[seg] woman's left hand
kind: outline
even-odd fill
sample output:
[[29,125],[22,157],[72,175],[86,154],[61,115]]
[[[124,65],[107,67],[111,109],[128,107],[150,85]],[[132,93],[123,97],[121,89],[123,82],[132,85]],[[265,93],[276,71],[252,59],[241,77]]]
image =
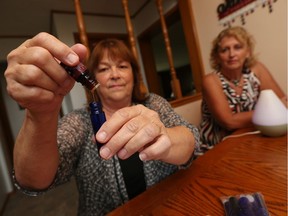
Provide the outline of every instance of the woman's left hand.
[[171,140],[165,127],[161,121],[158,115],[155,111],[149,109],[142,105],[138,105],[134,106],[128,107],[119,110],[112,115],[110,119],[106,121],[97,133],[96,136],[97,141],[105,144],[101,147],[100,154],[102,158],[107,159],[111,158],[113,155],[117,154],[119,158],[126,159],[136,152],[139,152],[139,156],[141,160],[161,159],[166,157],[169,153],[171,145]]

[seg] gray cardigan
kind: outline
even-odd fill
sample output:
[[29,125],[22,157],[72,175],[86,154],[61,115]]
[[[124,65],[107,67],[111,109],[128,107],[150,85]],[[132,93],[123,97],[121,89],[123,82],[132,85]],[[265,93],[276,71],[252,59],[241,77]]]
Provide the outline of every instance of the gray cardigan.
[[[57,135],[60,155],[60,162],[57,174],[54,182],[47,190],[39,191],[34,191],[23,188],[18,184],[13,174],[16,187],[24,193],[32,196],[36,196],[44,193],[54,188],[59,185],[69,181],[73,175],[75,177],[79,193],[79,204],[78,215],[85,216],[105,215],[106,214],[129,200],[119,162],[116,156],[108,160],[104,160],[99,157],[97,147],[92,141],[93,131],[90,120],[90,114],[86,107],[74,111],[63,117],[59,122],[59,126]],[[165,99],[155,94],[151,93],[143,105],[155,111],[159,114],[161,120],[166,127],[171,127],[183,125],[190,129],[195,138],[195,152],[199,150],[200,143],[198,130],[195,126],[190,124],[177,114]],[[186,165],[180,166],[170,164],[155,160],[144,162],[144,172],[147,188],[159,182],[179,169],[187,168],[195,157],[194,153]]]

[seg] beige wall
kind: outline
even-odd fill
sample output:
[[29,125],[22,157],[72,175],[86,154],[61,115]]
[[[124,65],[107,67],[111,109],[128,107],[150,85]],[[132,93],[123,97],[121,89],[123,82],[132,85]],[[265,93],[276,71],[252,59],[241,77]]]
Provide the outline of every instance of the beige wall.
[[[92,16],[84,16],[86,30],[87,32],[108,33],[126,34],[127,32],[125,19],[121,17],[114,17]],[[76,20],[76,18],[74,15],[60,14],[54,14],[53,18],[54,22],[54,26],[55,32],[53,32],[60,40],[71,46],[74,42],[73,33],[78,31]],[[136,36],[141,33],[159,18],[159,14],[156,8],[155,2],[153,1],[146,5],[143,11],[137,15],[137,19],[131,20],[134,28],[134,32]],[[74,109],[81,108],[86,102],[86,98],[84,90],[80,83],[76,83],[74,87],[69,94],[65,97],[63,105],[63,111],[65,114],[69,112]],[[172,7],[176,5],[177,0],[165,0],[163,3],[163,11],[169,11]],[[144,82],[146,82],[142,61],[139,61]],[[139,51],[138,55],[141,57],[141,53]]]
[[[260,60],[265,63],[270,70],[282,89],[286,91],[287,87],[287,0],[279,0],[273,5],[274,11],[270,14],[267,8],[258,7],[254,13],[246,17],[246,27],[248,31],[252,33],[257,41],[256,47],[256,51],[259,55]],[[186,0],[192,2],[201,51],[202,59],[206,73],[211,71],[208,60],[209,58],[210,46],[211,40],[224,28],[218,22],[216,11],[217,6],[225,0]],[[97,26],[97,32],[112,32],[122,33],[126,32],[126,28],[122,28],[125,24],[123,19],[107,19],[103,20],[95,17],[88,17],[86,25],[89,32]],[[71,33],[77,31],[77,28],[74,16],[66,16],[56,15],[55,20],[55,30],[60,39],[63,39],[68,45],[72,45],[74,41]],[[24,115],[24,111],[19,111],[18,105],[8,97],[6,91],[2,89],[4,93],[6,106],[8,111],[14,137],[16,137],[22,120]],[[198,124],[200,121],[200,105],[201,101],[197,101],[174,109],[191,123]],[[77,84],[63,105],[66,112],[75,108],[81,107],[85,101],[85,95],[82,86]],[[25,40],[13,39],[1,39],[0,42],[2,46],[0,54],[0,59],[5,60],[8,53],[23,42]],[[151,16],[152,10],[148,10],[149,16],[142,14],[143,20],[136,19],[135,22],[140,25],[134,31],[141,32],[143,27],[148,26],[141,22],[148,20],[153,23],[153,19],[158,16]],[[175,0],[164,0],[165,11],[175,4]],[[240,19],[236,19],[235,25],[241,24]],[[2,75],[0,82],[5,82]],[[154,8],[153,15],[156,13]]]
[[[112,33],[125,34],[126,32],[126,28],[122,28],[126,26],[124,18],[113,18],[97,16],[85,16],[85,26],[87,32],[108,33]],[[75,15],[59,14],[54,14],[53,18],[54,22],[54,27],[55,31],[54,33],[59,39],[65,43],[70,46],[74,44],[75,42],[73,34],[78,31],[76,19]],[[65,114],[75,109],[81,108],[87,102],[85,93],[84,89],[82,85],[77,82],[74,87],[68,95],[64,99],[62,106],[64,114]],[[62,27],[65,26],[65,28]]]
[[[258,54],[258,58],[266,65],[271,72],[273,76],[282,89],[287,95],[287,0],[278,0],[273,6],[273,12],[269,14],[267,6],[263,9],[261,6],[257,7],[253,14],[251,14],[245,17],[246,23],[244,26],[254,37],[256,41],[255,53]],[[219,23],[216,10],[219,4],[224,3],[224,0],[190,0],[192,3],[193,11],[196,24],[196,28],[198,35],[202,59],[204,66],[205,73],[212,72],[209,63],[209,55],[212,41],[224,27]],[[190,122],[197,125],[201,122],[200,100],[180,107],[175,108],[176,112],[177,112]],[[242,25],[240,17],[235,20],[233,25]]]
[[[256,41],[255,51],[258,56],[259,60],[263,62],[270,70],[276,80],[285,92],[287,89],[287,0],[279,0],[273,4],[273,12],[269,14],[268,7],[262,8],[261,5],[251,14],[245,17],[246,23],[244,26],[254,37]],[[209,55],[211,46],[211,42],[224,27],[219,23],[216,10],[219,4],[226,2],[223,0],[189,0],[192,2],[193,10],[196,22],[196,26],[199,38],[200,48],[201,46],[202,57],[206,73],[211,71],[209,64]],[[240,17],[235,19],[234,25],[242,25]]]
[[[258,7],[253,14],[246,17],[246,22],[245,26],[248,31],[252,33],[257,41],[256,47],[256,51],[259,55],[260,60],[265,63],[272,73],[276,80],[285,92],[287,88],[287,0],[278,0],[273,6],[274,11],[270,14],[267,8]],[[211,71],[208,60],[209,60],[210,45],[212,40],[223,28],[218,22],[216,11],[217,6],[225,1],[223,0],[186,0],[192,2],[193,11],[195,18],[201,52],[202,59],[206,73]],[[86,17],[87,31],[104,32],[125,33],[126,31],[124,19],[108,18],[104,19],[99,17]],[[56,14],[54,18],[54,29],[59,38],[69,45],[74,44],[72,33],[77,31],[77,27],[74,16],[68,15],[58,15]],[[63,104],[64,112],[66,113],[73,109],[81,107],[86,102],[83,88],[80,84],[76,84],[73,90],[65,99]],[[19,110],[18,105],[8,97],[5,90],[3,90],[6,104],[14,136],[16,135],[20,127],[20,123],[24,117],[24,112]],[[200,100],[174,109],[189,121],[197,125],[200,120]],[[137,26],[134,31],[139,34],[147,24],[143,22],[148,20],[151,25],[158,16],[155,8],[154,3],[150,6],[134,21]],[[1,47],[4,54],[1,59],[6,59],[6,55],[14,48],[24,41],[12,39],[1,44],[5,45],[10,48]],[[176,0],[165,0],[164,3],[165,12],[174,5]],[[236,19],[235,25],[241,25],[240,19]],[[3,76],[0,82],[5,82]],[[150,15],[147,17],[147,12]]]

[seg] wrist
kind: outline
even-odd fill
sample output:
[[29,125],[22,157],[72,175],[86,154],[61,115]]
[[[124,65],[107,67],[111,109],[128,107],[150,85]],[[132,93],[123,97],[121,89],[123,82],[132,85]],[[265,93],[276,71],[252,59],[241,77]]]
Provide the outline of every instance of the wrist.
[[28,110],[26,110],[26,112],[25,116],[27,120],[40,124],[44,124],[48,123],[52,121],[52,122],[56,120],[58,121],[58,120],[60,113],[59,111],[48,112],[32,112]]

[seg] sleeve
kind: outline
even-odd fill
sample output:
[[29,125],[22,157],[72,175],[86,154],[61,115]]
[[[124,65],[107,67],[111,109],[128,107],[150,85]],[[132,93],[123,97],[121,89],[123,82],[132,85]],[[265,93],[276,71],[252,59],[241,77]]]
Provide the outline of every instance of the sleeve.
[[60,161],[58,169],[55,180],[56,185],[64,183],[70,180],[71,177],[74,173],[77,167],[77,163],[79,159],[81,152],[82,147],[91,141],[92,136],[93,132],[91,124],[90,117],[87,111],[83,108],[84,109],[74,111],[70,113],[62,118],[59,123],[59,127],[57,133],[57,138],[60,157]]
[[37,190],[29,188],[22,187],[16,180],[14,170],[12,173],[12,177],[15,187],[23,193],[30,196],[36,196],[44,194],[57,186],[69,181],[74,173],[74,171],[77,167],[77,163],[81,148],[92,136],[92,130],[89,116],[86,114],[84,109],[71,112],[59,120],[57,134],[57,139],[59,152],[60,156],[60,160],[57,172],[53,182],[48,188],[41,190]]
[[155,111],[159,114],[161,120],[165,126],[169,128],[177,126],[184,126],[188,128],[190,130],[194,137],[195,141],[195,146],[194,151],[189,160],[186,164],[179,166],[179,169],[185,169],[189,167],[198,154],[198,152],[201,152],[200,146],[201,144],[200,138],[200,134],[198,128],[194,125],[191,124],[178,114],[176,113],[168,101],[162,97],[158,95],[151,93],[147,101],[146,106],[151,109]]

